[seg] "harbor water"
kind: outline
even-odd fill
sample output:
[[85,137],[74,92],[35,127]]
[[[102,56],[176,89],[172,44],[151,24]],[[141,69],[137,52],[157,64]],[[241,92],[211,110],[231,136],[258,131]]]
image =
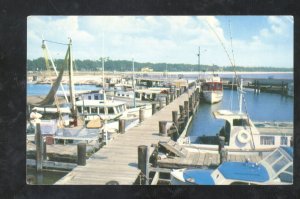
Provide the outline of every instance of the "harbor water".
[[[257,94],[252,91],[246,91],[245,95],[245,104],[243,104],[243,112],[247,112],[252,121],[275,121],[293,122],[294,106],[294,98],[283,96],[278,94],[266,93],[261,93]],[[189,136],[200,136],[204,135],[208,136],[212,135],[216,135],[224,124],[224,120],[216,120],[213,115],[213,112],[222,109],[230,110],[234,111],[238,111],[238,92],[235,90],[224,90],[223,98],[221,102],[215,104],[201,103],[198,111],[194,118],[192,123],[189,129]]]

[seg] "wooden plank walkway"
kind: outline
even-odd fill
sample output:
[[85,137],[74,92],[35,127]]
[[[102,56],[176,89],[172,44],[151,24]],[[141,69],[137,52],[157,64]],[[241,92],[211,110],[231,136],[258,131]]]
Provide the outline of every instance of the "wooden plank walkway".
[[138,164],[138,145],[144,145],[151,146],[151,144],[156,144],[160,141],[166,142],[171,138],[159,136],[159,121],[172,121],[172,111],[179,111],[179,105],[183,105],[184,101],[188,101],[188,94],[184,93],[162,109],[149,118],[147,119],[137,126],[124,133],[119,135],[107,145],[105,146],[88,159],[85,166],[78,166],[75,168],[67,175],[54,184],[61,185],[73,184],[75,185],[100,184],[105,184],[110,181],[116,181],[122,185],[130,185],[134,183],[141,171],[137,168]]

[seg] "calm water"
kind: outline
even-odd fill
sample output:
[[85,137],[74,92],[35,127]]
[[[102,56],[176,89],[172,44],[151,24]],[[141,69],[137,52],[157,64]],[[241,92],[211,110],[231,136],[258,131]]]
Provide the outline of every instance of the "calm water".
[[[39,184],[47,185],[51,185],[53,184],[60,179],[65,176],[68,172],[66,171],[57,171],[43,170],[42,174],[41,179],[42,182]],[[37,184],[38,177],[34,168],[29,168],[28,166],[27,171],[27,178],[33,179],[32,184]]]
[[[282,96],[278,94],[262,93],[256,94],[252,91],[247,91],[245,95],[246,102],[247,108],[248,113],[252,121],[288,121],[292,122],[293,120],[294,101],[293,98]],[[224,90],[224,94],[223,99],[221,102],[212,105],[204,103],[200,104],[199,110],[189,130],[189,135],[192,136],[210,135],[214,135],[219,132],[219,131],[224,124],[224,120],[218,120],[214,119],[212,112],[220,109],[224,109],[231,110],[231,94],[233,97],[232,110],[238,110],[238,100],[237,91]],[[245,109],[242,110],[245,112]]]
[[[51,85],[49,84],[27,84],[27,96],[40,95],[47,95],[51,88]],[[75,85],[75,90],[98,90],[101,88],[94,86],[96,85]],[[67,90],[68,92],[69,86],[67,85],[63,85],[66,92]],[[59,86],[59,91],[61,91],[61,89]]]

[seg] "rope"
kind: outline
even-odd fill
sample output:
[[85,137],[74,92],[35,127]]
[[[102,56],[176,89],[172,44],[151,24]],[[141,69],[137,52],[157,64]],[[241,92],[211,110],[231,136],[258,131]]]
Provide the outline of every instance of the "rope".
[[42,40],[44,41],[48,41],[46,42],[53,43],[63,45],[67,45],[69,44],[57,42],[49,40]]

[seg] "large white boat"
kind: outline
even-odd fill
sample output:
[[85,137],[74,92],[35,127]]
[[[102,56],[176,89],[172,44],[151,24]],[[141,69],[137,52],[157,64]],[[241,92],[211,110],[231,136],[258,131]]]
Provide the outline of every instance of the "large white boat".
[[[219,140],[218,136],[224,137],[225,139],[225,149],[229,151],[237,152],[248,151],[271,150],[276,148],[280,146],[290,146],[293,135],[293,123],[275,123],[275,125],[261,123],[255,125],[246,113],[242,112],[243,90],[241,89],[240,92],[240,108],[238,112],[235,112],[227,110],[220,110],[213,112],[214,117],[225,121],[224,125],[220,131],[217,136],[205,136],[197,137],[197,140],[193,139],[190,137],[181,137],[176,141],[180,144],[186,145],[188,147],[195,147],[204,151],[217,153],[219,146],[218,144]],[[242,88],[242,80],[241,82],[241,88]]]
[[206,77],[204,81],[201,86],[202,94],[206,102],[213,104],[213,103],[217,103],[221,101],[223,97],[223,88],[221,80],[219,76],[215,75],[214,75],[210,77]]
[[171,171],[171,185],[288,185],[293,183],[293,147],[280,147],[268,155],[262,160],[258,163],[250,162],[249,161],[243,162],[225,162],[221,164],[218,168],[214,170],[210,169],[179,169]]

